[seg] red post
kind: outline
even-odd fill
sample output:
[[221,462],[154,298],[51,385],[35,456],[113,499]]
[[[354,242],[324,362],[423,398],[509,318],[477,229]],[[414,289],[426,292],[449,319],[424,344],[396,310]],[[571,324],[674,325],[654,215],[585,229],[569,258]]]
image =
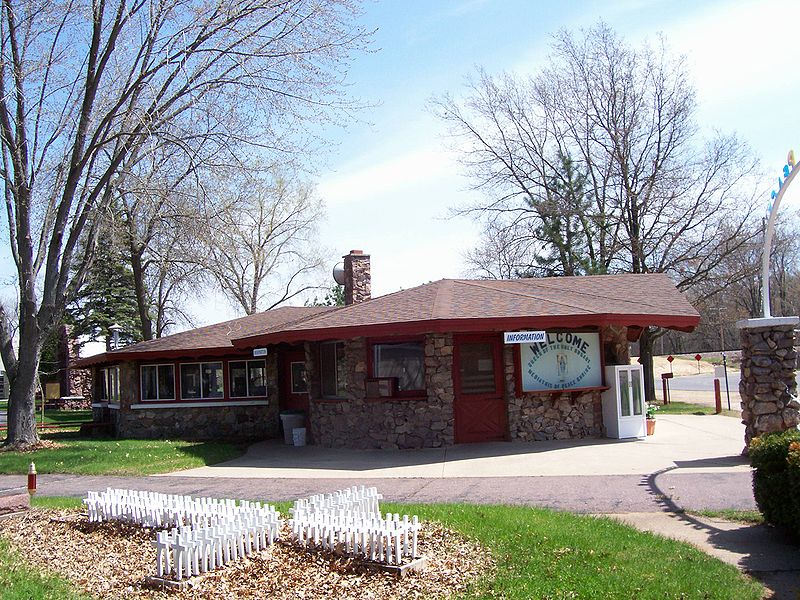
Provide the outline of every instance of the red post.
[[35,465],[32,461],[29,467],[27,483],[27,490],[30,496],[32,496],[36,493],[37,485],[37,474]]
[[716,378],[714,380],[715,404],[715,414],[720,414],[722,411],[721,393],[720,386],[720,380]]
[[667,405],[669,403],[668,390],[668,381],[666,378],[662,378],[663,405]]

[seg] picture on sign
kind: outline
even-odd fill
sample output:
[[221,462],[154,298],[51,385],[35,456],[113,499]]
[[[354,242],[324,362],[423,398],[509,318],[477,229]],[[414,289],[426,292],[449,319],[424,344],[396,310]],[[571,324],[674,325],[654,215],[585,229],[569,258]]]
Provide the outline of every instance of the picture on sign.
[[520,345],[522,384],[522,391],[539,391],[595,387],[602,387],[602,371],[599,332],[548,332],[544,342]]

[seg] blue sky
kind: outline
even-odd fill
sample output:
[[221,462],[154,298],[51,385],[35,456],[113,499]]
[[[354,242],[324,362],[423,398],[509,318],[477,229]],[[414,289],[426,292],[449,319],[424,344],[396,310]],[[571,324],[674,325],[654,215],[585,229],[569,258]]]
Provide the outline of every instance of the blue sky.
[[463,253],[475,244],[478,226],[463,218],[447,219],[448,208],[466,201],[471,193],[453,154],[448,152],[444,126],[426,108],[431,96],[448,92],[457,97],[464,93],[464,80],[479,64],[489,72],[535,73],[546,57],[552,34],[562,28],[576,29],[593,25],[601,18],[635,45],[663,32],[674,53],[686,55],[698,96],[700,126],[707,130],[735,131],[759,153],[769,171],[778,175],[790,147],[800,148],[798,109],[800,102],[800,75],[789,68],[799,55],[793,28],[800,20],[800,3],[775,1],[728,1],[624,0],[613,2],[529,2],[505,0],[466,0],[449,2],[399,1],[368,4],[363,23],[379,28],[375,38],[376,53],[356,59],[351,76],[354,94],[381,103],[363,116],[372,123],[352,125],[344,134],[332,133],[341,142],[320,177],[319,189],[328,206],[328,218],[322,231],[323,243],[340,255],[354,247],[372,254],[373,293],[379,295],[444,277],[458,277],[464,273]]
[[[479,226],[463,218],[447,218],[449,208],[469,200],[468,184],[446,142],[444,125],[433,116],[426,105],[432,96],[447,93],[457,97],[464,93],[464,79],[479,65],[491,72],[535,73],[543,63],[552,34],[563,28],[576,29],[593,25],[601,18],[634,45],[664,33],[673,52],[686,55],[699,104],[698,121],[705,130],[736,131],[758,153],[769,173],[779,174],[789,148],[800,150],[800,72],[791,70],[800,55],[795,29],[800,20],[800,3],[795,0],[645,0],[591,1],[455,0],[385,0],[365,3],[363,26],[376,30],[372,53],[356,56],[350,74],[350,94],[377,105],[360,113],[359,120],[345,129],[327,128],[324,134],[331,144],[329,153],[318,167],[317,188],[327,207],[327,217],[322,226],[320,244],[329,251],[331,268],[349,249],[362,249],[372,255],[373,296],[445,277],[463,276],[463,254],[476,243]],[[209,297],[193,309],[200,325],[237,315],[223,298]]]

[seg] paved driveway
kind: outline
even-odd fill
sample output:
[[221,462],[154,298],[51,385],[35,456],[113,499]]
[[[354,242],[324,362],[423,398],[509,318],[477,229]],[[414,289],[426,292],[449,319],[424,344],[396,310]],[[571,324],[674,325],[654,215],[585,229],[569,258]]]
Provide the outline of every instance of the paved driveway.
[[750,471],[746,461],[740,454],[744,444],[744,427],[736,418],[720,416],[663,415],[657,419],[656,434],[643,440],[619,440],[599,439],[568,441],[468,444],[442,449],[400,450],[350,450],[287,446],[275,441],[256,444],[243,456],[225,463],[168,474],[163,477],[305,479],[434,478],[476,478],[607,475],[644,475],[668,469],[678,468],[694,472],[713,472]]

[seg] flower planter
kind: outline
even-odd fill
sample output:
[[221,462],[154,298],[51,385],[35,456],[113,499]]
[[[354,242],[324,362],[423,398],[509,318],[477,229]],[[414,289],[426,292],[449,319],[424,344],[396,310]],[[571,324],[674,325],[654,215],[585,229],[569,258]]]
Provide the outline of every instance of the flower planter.
[[656,422],[655,419],[646,419],[646,425],[647,435],[650,436],[654,435],[655,425]]

